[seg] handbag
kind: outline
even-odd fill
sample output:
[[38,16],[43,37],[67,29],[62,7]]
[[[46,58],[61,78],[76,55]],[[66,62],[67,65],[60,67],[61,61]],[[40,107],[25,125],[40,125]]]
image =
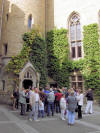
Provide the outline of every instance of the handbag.
[[10,97],[12,99],[14,99],[14,97],[12,93]]

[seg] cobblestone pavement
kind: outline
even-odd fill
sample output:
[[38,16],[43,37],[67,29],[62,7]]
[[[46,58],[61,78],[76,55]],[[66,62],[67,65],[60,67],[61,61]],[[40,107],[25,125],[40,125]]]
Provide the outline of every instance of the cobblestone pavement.
[[53,117],[46,117],[42,119],[38,119],[41,121],[37,122],[33,121],[31,123],[28,119],[28,114],[25,115],[27,116],[21,116],[19,115],[20,111],[19,110],[13,111],[7,106],[0,106],[0,133],[100,133],[100,107],[96,106],[95,105],[94,113],[92,115],[88,114],[89,115],[83,115],[83,119],[81,120],[76,120],[75,125],[70,127],[67,124],[67,120],[65,121],[60,120],[60,118],[59,114],[55,114],[55,116]]

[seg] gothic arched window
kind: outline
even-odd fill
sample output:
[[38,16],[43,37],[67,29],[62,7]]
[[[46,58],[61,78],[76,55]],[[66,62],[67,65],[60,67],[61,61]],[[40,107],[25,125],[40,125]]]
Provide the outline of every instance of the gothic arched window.
[[25,79],[32,79],[32,75],[31,71],[27,71],[24,76]]
[[82,48],[81,33],[81,27],[80,22],[80,18],[76,13],[74,14],[70,17],[69,24],[69,32],[70,36],[69,34],[70,38],[70,45],[71,57],[72,59],[76,59],[82,57]]
[[32,15],[29,15],[28,20],[28,28],[31,28],[32,26]]

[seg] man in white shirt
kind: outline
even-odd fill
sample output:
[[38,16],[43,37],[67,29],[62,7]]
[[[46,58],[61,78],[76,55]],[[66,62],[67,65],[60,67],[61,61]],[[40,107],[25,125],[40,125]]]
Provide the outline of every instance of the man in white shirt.
[[36,88],[34,89],[34,93],[31,93],[30,98],[30,104],[32,108],[32,112],[31,112],[29,117],[31,118],[28,120],[32,121],[32,118],[31,120],[33,114],[34,115],[33,119],[36,121],[39,121],[37,120],[38,116],[38,110],[40,99],[38,92],[39,90],[40,89]]

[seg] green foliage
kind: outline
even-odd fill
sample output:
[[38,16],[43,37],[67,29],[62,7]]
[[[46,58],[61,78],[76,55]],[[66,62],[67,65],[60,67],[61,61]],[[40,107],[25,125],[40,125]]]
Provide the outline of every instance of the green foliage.
[[8,72],[11,72],[18,77],[19,73],[26,63],[30,60],[33,65],[35,68],[40,74],[41,75],[40,80],[40,86],[43,87],[46,85],[47,81],[47,65],[46,67],[47,63],[46,44],[44,40],[39,33],[39,31],[35,30],[30,31],[32,32],[26,33],[25,33],[23,37],[24,43],[23,47],[21,51],[17,56],[13,56],[11,60],[9,62],[6,68]]
[[29,54],[31,50],[29,46],[25,43],[24,42],[23,49],[21,51],[19,55],[11,57],[13,58],[11,59],[6,67],[7,71],[10,72],[15,73],[13,74],[18,75],[20,71],[28,61]]
[[46,45],[45,41],[41,38],[42,37],[36,36],[32,44],[32,50],[30,54],[30,60],[33,64],[37,70],[41,75],[40,80],[40,86],[44,88],[46,86],[47,82],[47,56]]
[[100,77],[100,46],[98,41],[99,39],[98,29],[98,25],[96,24],[91,24],[87,26],[84,26],[84,30],[83,35],[84,35],[83,42],[85,59],[84,63],[84,67],[82,72],[84,76],[85,80],[85,87],[88,88],[99,89],[100,87],[100,79],[99,81]]
[[68,87],[69,85],[69,69],[70,63],[68,59],[69,52],[68,45],[67,30],[63,29],[56,29],[55,27],[55,29],[47,33],[47,37],[46,39],[47,43],[47,47],[48,61],[48,66],[47,64],[48,71],[48,75],[56,81],[59,87],[65,86]]

